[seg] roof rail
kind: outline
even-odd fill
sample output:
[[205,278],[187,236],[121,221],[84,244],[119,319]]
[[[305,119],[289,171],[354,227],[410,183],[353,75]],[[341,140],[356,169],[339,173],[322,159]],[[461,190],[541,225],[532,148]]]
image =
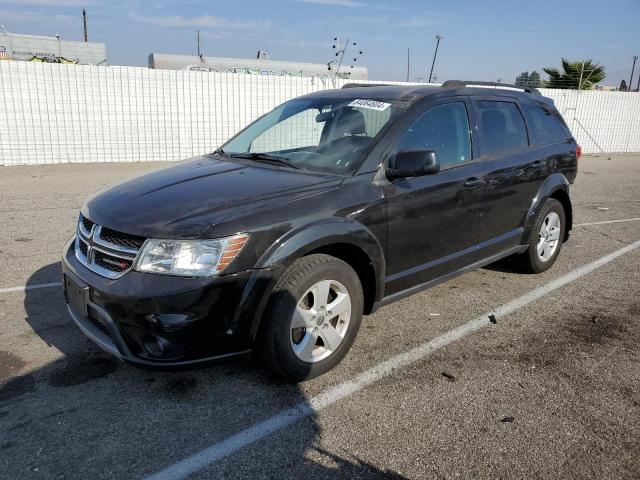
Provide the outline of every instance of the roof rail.
[[542,95],[536,88],[527,86],[518,86],[510,84],[500,83],[495,82],[475,81],[449,80],[442,84],[443,88],[477,87],[488,88],[499,88],[517,90],[537,95]]
[[390,84],[376,84],[356,83],[347,83],[340,88],[343,89],[351,88],[364,87],[376,87],[393,86]]

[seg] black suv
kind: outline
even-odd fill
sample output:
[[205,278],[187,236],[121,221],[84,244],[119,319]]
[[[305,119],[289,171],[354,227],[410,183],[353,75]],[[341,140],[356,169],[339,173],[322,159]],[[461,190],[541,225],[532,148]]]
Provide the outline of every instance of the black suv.
[[191,366],[254,351],[277,373],[294,380],[313,377],[332,368],[344,357],[356,337],[363,314],[370,314],[381,306],[510,255],[529,272],[542,272],[553,265],[573,223],[569,187],[576,177],[580,149],[551,101],[534,90],[474,82],[450,81],[441,86],[355,86],[315,93],[286,102],[251,124],[215,152],[105,189],[88,198],[82,207],[75,237],[66,246],[63,256],[65,294],[70,314],[81,330],[102,348],[132,365],[170,367]]

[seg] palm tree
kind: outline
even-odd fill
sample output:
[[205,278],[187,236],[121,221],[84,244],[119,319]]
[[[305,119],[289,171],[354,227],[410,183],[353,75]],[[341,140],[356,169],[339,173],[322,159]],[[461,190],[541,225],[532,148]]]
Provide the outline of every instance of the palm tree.
[[565,89],[578,89],[587,90],[592,89],[594,85],[602,81],[606,76],[604,67],[594,63],[590,60],[571,62],[563,58],[562,61],[562,73],[556,68],[546,68],[542,69],[549,75],[549,80],[544,82],[544,86],[548,88]]

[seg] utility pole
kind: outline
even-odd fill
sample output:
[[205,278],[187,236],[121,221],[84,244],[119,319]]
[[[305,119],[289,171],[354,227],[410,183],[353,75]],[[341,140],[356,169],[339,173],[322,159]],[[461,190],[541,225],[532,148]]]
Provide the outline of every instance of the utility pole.
[[88,42],[88,38],[87,21],[86,11],[83,7],[82,12],[83,19],[84,37],[84,42]]
[[410,74],[410,50],[408,47],[407,52],[407,70],[406,81],[409,82]]
[[636,92],[640,92],[640,75],[639,73],[637,87],[636,89]]
[[201,60],[202,60],[201,56],[200,43],[200,39],[199,28],[197,31],[197,54],[200,59]]
[[436,39],[437,41],[435,50],[433,60],[429,77],[428,83],[431,83],[432,76],[435,63],[437,55],[439,44],[443,37],[442,35],[436,35]]
[[[636,60],[637,62],[638,56],[633,55],[633,63],[630,80],[629,83],[629,90],[633,89],[632,88],[632,84],[633,76],[635,68]],[[640,76],[639,77],[640,79]]]

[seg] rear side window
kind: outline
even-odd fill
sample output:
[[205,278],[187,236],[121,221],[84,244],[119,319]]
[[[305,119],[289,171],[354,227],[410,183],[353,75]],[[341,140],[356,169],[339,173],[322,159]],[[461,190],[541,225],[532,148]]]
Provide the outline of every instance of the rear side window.
[[415,121],[400,140],[397,147],[397,151],[423,149],[436,151],[440,165],[444,166],[467,161],[471,159],[471,144],[469,123],[466,108],[464,102],[453,102],[437,106],[428,110]]
[[543,144],[552,143],[564,140],[569,136],[568,132],[562,123],[555,111],[543,105],[537,104],[527,104],[523,105],[524,112],[535,144]]
[[524,120],[520,111],[515,103],[502,101],[478,101],[477,104],[479,116],[479,123],[481,128],[484,141],[484,154],[490,156],[504,152],[527,147],[528,141],[526,126]]

